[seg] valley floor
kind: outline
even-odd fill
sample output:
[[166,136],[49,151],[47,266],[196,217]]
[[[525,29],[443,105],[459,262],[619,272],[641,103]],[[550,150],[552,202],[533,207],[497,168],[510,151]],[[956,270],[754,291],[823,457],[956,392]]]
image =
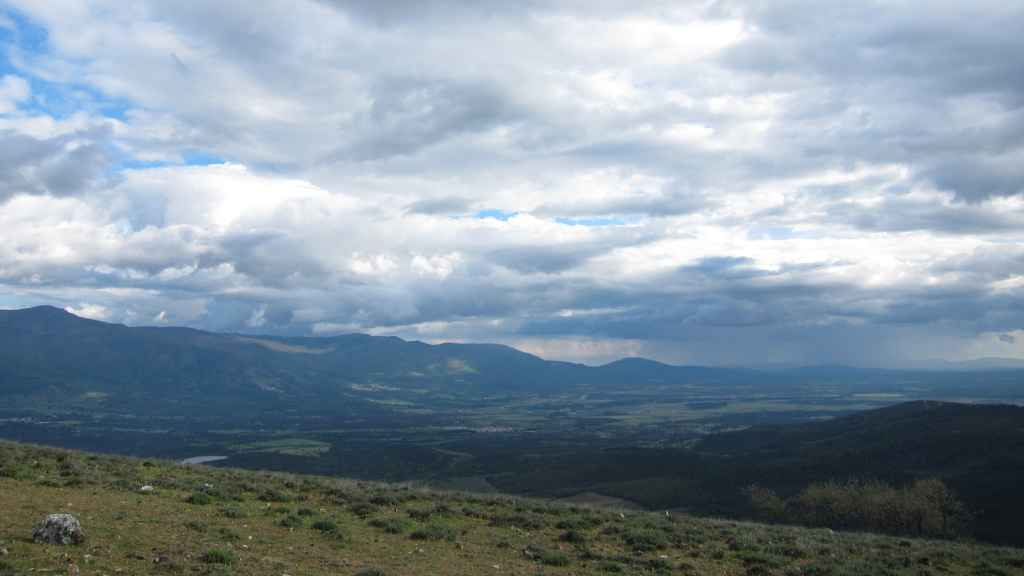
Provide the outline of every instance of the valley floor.
[[[0,442],[0,575],[51,573],[112,574],[364,575],[596,574],[843,575],[1024,575],[1024,550],[966,543],[919,540],[704,519],[682,515],[599,509],[508,497],[421,490],[403,486],[173,464],[169,462],[105,456]],[[32,529],[47,513],[69,512],[79,517],[88,536],[84,545],[63,547],[31,543]]]

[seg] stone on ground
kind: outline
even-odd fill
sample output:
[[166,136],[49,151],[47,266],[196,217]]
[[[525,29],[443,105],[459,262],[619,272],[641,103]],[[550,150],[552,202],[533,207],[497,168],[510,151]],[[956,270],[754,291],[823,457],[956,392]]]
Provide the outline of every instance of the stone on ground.
[[85,534],[78,519],[72,515],[64,513],[65,514],[52,514],[46,517],[33,531],[33,541],[39,543],[56,544],[60,545],[81,544],[85,539]]

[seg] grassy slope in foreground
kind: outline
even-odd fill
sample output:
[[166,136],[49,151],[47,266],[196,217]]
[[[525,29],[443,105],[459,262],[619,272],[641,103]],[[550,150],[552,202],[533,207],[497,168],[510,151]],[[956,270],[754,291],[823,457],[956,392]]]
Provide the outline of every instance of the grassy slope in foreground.
[[[9,552],[0,557],[0,575],[36,572],[69,573],[68,564],[75,564],[83,574],[232,574],[244,575],[383,574],[637,574],[834,575],[1024,574],[1024,550],[961,543],[919,540],[701,519],[685,516],[576,508],[531,500],[426,491],[412,488],[323,478],[201,467],[186,467],[164,462],[105,456],[0,442],[0,546]],[[87,543],[73,548],[34,544],[29,539],[33,525],[46,514],[61,511],[77,514],[87,533]],[[146,483],[155,487],[154,492],[139,492]]]

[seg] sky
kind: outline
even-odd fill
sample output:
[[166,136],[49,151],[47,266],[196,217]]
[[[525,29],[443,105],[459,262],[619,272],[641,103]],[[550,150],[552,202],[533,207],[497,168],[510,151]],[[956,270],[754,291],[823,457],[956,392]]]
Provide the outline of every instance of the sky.
[[302,336],[363,332],[429,341],[499,341],[548,358],[594,363],[635,355],[681,364],[833,364],[912,366],[935,359],[1024,358],[1024,38],[1024,1],[862,1],[410,0],[175,0],[0,0],[0,309],[51,303],[90,318],[133,325],[181,325],[216,331]]

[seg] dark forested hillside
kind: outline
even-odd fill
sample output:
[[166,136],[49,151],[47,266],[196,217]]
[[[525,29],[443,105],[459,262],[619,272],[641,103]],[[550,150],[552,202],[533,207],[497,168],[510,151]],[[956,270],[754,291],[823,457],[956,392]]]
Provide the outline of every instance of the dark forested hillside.
[[916,479],[932,477],[941,479],[958,493],[974,512],[977,536],[990,540],[1022,542],[1015,527],[1024,513],[1024,498],[1020,491],[1024,476],[1024,407],[1004,405],[973,405],[928,401],[917,401],[820,422],[782,426],[756,426],[746,430],[709,436],[701,441],[698,451],[748,464],[742,467],[744,480],[770,487],[784,496],[791,496],[811,482],[829,480],[845,481],[850,478],[882,480],[903,486]]

